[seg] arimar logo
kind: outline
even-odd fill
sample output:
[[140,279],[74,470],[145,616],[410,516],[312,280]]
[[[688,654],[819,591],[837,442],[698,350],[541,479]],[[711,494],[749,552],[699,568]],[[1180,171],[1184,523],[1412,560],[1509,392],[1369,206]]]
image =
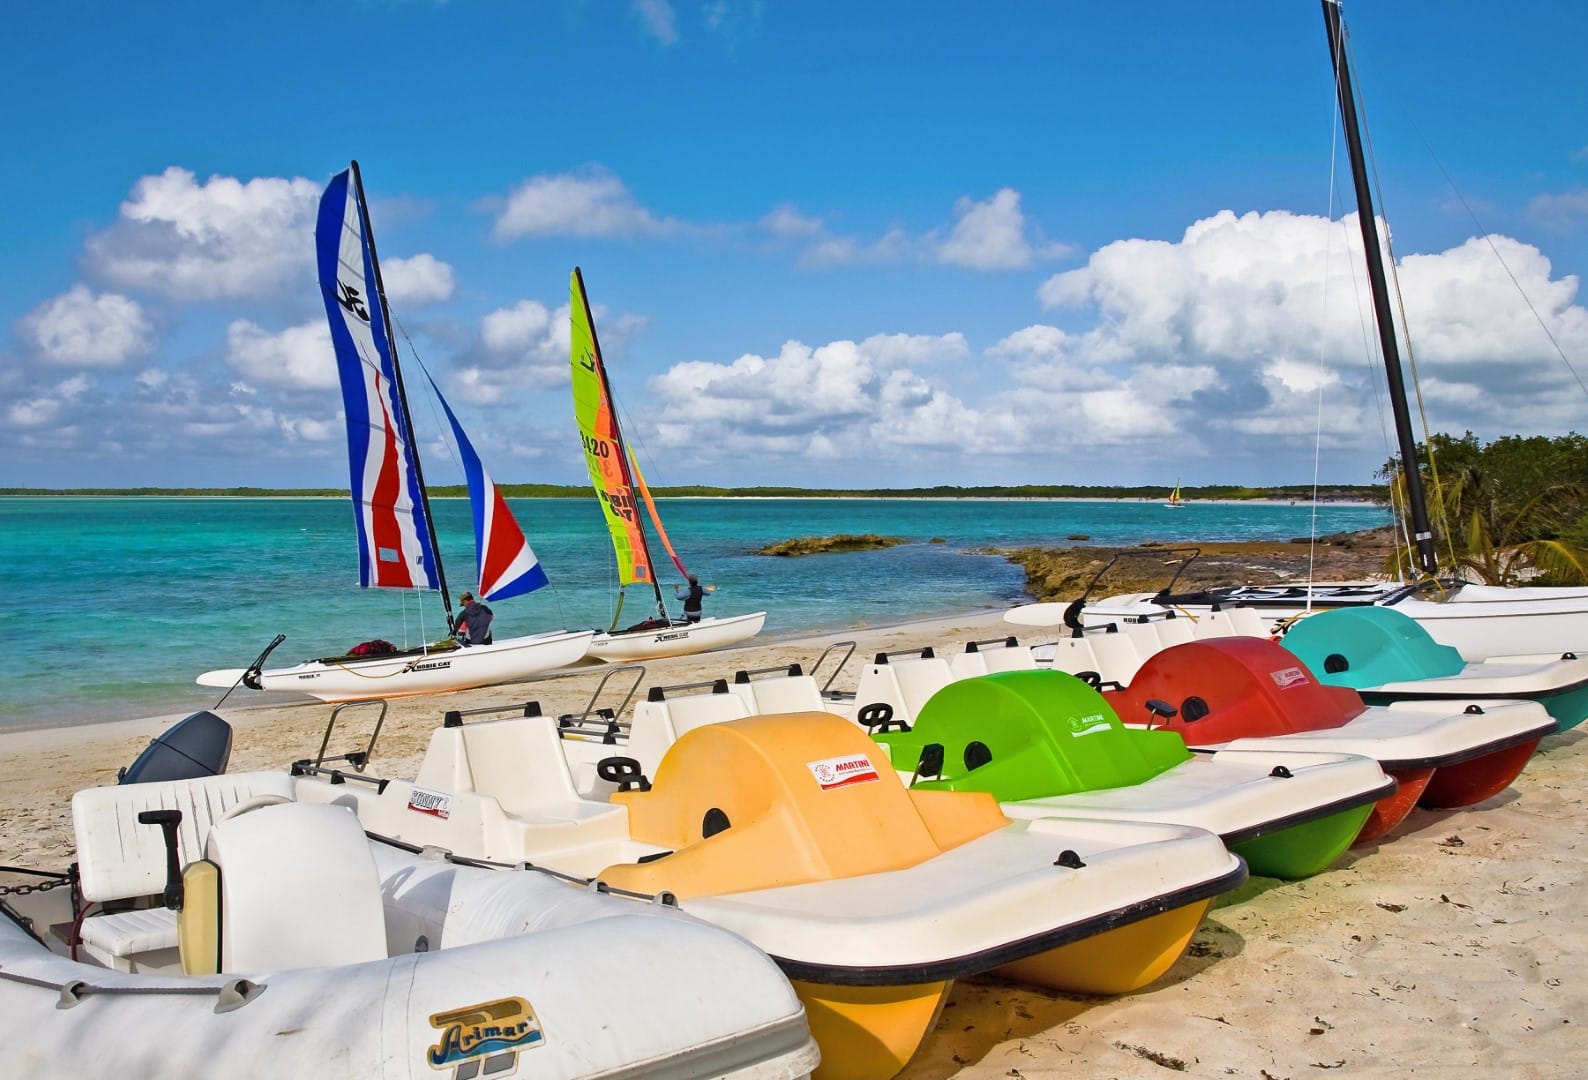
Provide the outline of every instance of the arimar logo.
[[486,1002],[429,1016],[430,1025],[441,1030],[439,1040],[426,1051],[427,1063],[434,1069],[452,1071],[454,1080],[481,1074],[499,1077],[517,1069],[517,1053],[543,1044],[545,1036],[530,1003],[516,996]]

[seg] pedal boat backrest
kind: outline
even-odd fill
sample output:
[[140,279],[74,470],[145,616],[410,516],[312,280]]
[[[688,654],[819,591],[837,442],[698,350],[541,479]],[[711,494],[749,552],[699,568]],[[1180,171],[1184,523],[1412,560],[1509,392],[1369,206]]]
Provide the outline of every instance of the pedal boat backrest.
[[736,673],[730,687],[732,692],[746,703],[746,715],[755,715],[790,712],[826,711],[826,706],[815,678],[801,672],[799,665],[791,665],[784,675],[757,676],[750,672],[741,670]]
[[1242,605],[1221,609],[1227,613],[1236,634],[1243,636],[1268,638],[1272,633],[1270,620],[1264,617],[1256,608]]
[[890,715],[894,720],[912,724],[919,711],[936,692],[955,679],[948,662],[927,650],[920,656],[894,659],[883,653],[862,670],[855,697],[857,716],[873,705],[886,705],[892,710]]
[[1193,640],[1196,636],[1195,624],[1192,618],[1171,611],[1166,617],[1149,619],[1144,625],[1151,628],[1157,643],[1156,651]]
[[1092,646],[1090,636],[1076,636],[1059,638],[1051,644],[1052,658],[1049,665],[1051,669],[1076,674],[1087,671],[1100,673],[1101,665]]
[[1037,665],[1030,648],[1021,646],[1016,638],[1010,637],[996,642],[979,641],[967,642],[963,651],[955,654],[949,660],[951,672],[956,680],[971,678],[1006,671],[1034,670]]
[[1466,665],[1458,649],[1438,643],[1416,620],[1398,611],[1380,606],[1322,610],[1294,623],[1279,643],[1302,660],[1321,682],[1360,690],[1393,682],[1458,675]]
[[1102,681],[1106,683],[1116,683],[1121,686],[1128,685],[1147,658],[1131,632],[1087,632],[1097,664],[1097,670]]
[[943,765],[935,775],[917,777],[913,789],[988,792],[1004,803],[1141,784],[1191,758],[1182,736],[1172,732],[1126,729],[1101,694],[1076,677],[1060,671],[1003,672],[958,682],[939,692],[925,708],[911,733],[890,732],[873,737],[889,745],[895,768],[909,771],[927,746],[941,747]]
[[[1224,743],[1235,739],[1338,728],[1362,713],[1366,707],[1357,691],[1321,684],[1295,655],[1265,638],[1231,637],[1185,643],[1165,650],[1148,659],[1126,689],[1104,695],[1125,723],[1149,725],[1179,732],[1190,746]],[[1176,713],[1166,719],[1148,708],[1151,701],[1167,703]]]
[[686,733],[699,727],[741,718],[752,714],[755,708],[746,694],[730,691],[727,679],[717,679],[708,684],[674,687],[651,687],[645,700],[635,703],[630,729],[627,753],[639,762],[647,775],[654,774],[661,760],[676,741]]
[[382,798],[404,807],[378,831],[410,843],[438,846],[510,861],[531,858],[529,854],[622,837],[624,830],[623,811],[608,804],[579,795],[554,716],[516,716],[436,728],[413,784],[393,781]]
[[612,885],[649,893],[668,891],[682,898],[740,892],[908,868],[1009,823],[989,795],[907,791],[878,747],[853,723],[828,712],[763,715],[698,728],[681,737],[660,764],[650,792],[618,792],[611,797],[628,808],[632,838],[673,852],[654,861],[610,867],[598,876]]
[[184,872],[184,905],[178,921],[183,969],[188,974],[243,973],[353,964],[388,956],[380,877],[358,817],[343,806],[291,802],[257,808],[216,824],[208,835],[204,860],[189,865]]
[[1238,626],[1229,609],[1212,609],[1197,616],[1194,628],[1194,637],[1198,640],[1207,640],[1216,638],[1243,635],[1243,630]]
[[533,716],[480,721],[436,728],[433,734],[414,783],[419,788],[457,794],[476,794],[495,799],[505,813],[517,816],[534,816],[580,799],[560,746],[555,717]]

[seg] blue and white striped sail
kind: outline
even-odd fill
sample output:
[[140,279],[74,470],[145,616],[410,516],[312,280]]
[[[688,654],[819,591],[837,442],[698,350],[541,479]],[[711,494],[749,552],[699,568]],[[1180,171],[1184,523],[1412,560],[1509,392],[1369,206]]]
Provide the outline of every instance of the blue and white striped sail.
[[390,334],[382,308],[372,238],[366,235],[363,193],[353,167],[332,177],[321,199],[316,231],[318,270],[340,377],[350,457],[351,492],[357,526],[361,587],[439,588],[437,563],[430,541],[413,442],[407,427]]
[[451,426],[467,480],[475,538],[478,591],[483,600],[498,600],[527,593],[548,584],[548,578],[523,533],[452,410],[432,378],[430,384]]

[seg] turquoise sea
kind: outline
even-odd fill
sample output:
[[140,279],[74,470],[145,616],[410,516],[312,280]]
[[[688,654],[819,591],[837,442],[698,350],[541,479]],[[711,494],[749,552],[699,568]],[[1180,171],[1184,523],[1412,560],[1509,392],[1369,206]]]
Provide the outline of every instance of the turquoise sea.
[[[338,652],[370,637],[414,645],[442,634],[441,604],[432,594],[358,589],[351,506],[345,499],[89,498],[50,496],[0,498],[0,583],[13,614],[7,647],[0,649],[0,725],[94,721],[189,711],[213,705],[219,694],[191,682],[202,669],[246,666],[278,631],[288,636],[271,661],[282,665]],[[690,570],[718,589],[706,599],[707,615],[768,610],[763,639],[1009,605],[1023,597],[1023,573],[985,548],[1061,544],[1077,533],[1097,543],[1287,538],[1374,527],[1388,522],[1386,510],[1363,506],[1321,506],[1302,505],[1194,504],[1172,512],[1156,502],[943,500],[669,499],[660,507],[670,535]],[[512,500],[510,504],[552,580],[552,588],[494,605],[498,635],[610,624],[614,591],[613,560],[595,499]],[[750,555],[755,548],[793,536],[878,532],[911,540],[893,549],[788,559]],[[466,501],[441,499],[434,506],[452,593],[472,587],[473,555]],[[647,615],[643,595],[631,589],[624,625]]]

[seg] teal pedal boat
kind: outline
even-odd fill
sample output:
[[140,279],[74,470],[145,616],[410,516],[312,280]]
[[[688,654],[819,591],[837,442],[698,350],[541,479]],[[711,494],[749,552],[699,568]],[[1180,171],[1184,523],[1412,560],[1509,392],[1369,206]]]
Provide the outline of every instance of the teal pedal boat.
[[1386,705],[1401,701],[1434,700],[1488,701],[1501,700],[1533,700],[1544,706],[1561,732],[1579,725],[1588,715],[1588,659],[1569,653],[1529,656],[1499,656],[1469,663],[1456,648],[1438,643],[1416,620],[1392,608],[1372,607],[1329,609],[1298,620],[1288,628],[1280,644],[1303,661],[1321,683],[1357,690],[1368,705]]
[[873,738],[888,748],[893,765],[916,789],[985,792],[997,797],[1004,812],[1015,819],[1055,817],[1147,821],[1196,826],[1214,832],[1260,876],[1301,879],[1323,870],[1347,850],[1377,801],[1394,792],[1396,783],[1371,759],[1351,754],[1257,748],[1193,752],[1177,732],[1126,728],[1100,693],[1078,678],[1057,670],[1008,671],[952,682],[932,696],[911,726],[887,718],[873,726]]

